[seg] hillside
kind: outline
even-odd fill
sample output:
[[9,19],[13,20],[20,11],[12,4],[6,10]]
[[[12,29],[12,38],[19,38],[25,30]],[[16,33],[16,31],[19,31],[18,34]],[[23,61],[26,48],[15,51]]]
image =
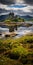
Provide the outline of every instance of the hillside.
[[27,37],[27,35],[18,39],[12,39],[8,38],[2,39],[0,41],[0,65],[33,65],[33,34],[30,35],[30,33]]

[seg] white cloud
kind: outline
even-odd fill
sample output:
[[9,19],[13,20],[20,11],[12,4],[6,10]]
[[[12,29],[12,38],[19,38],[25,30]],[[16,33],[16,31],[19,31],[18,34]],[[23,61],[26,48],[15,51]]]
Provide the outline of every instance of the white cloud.
[[8,12],[6,13],[0,13],[0,17],[2,15],[6,15],[10,13]]
[[7,8],[7,5],[4,5],[0,3],[0,8],[5,9]]
[[21,9],[25,12],[31,12],[30,8],[31,9],[28,5],[27,7]]
[[22,0],[16,0],[16,3],[24,3],[24,1]]

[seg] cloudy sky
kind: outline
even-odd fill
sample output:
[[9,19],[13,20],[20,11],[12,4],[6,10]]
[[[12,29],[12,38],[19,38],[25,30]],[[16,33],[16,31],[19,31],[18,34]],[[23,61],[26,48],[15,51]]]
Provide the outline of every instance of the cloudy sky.
[[16,14],[14,15],[19,15],[24,16],[25,15],[29,15],[33,16],[33,0],[0,0],[0,15],[4,15],[9,13],[10,12],[14,12]]

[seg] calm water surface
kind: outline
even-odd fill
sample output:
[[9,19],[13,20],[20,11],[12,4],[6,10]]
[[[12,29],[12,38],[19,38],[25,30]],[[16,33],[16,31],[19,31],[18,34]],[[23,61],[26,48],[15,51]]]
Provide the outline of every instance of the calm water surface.
[[29,27],[19,27],[17,31],[14,32],[17,32],[18,35],[14,37],[19,38],[21,36],[26,35],[24,34],[31,33],[32,32],[33,34],[33,26]]

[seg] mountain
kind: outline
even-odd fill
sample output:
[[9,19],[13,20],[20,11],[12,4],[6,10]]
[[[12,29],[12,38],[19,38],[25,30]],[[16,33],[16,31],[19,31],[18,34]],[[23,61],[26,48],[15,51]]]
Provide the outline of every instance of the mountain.
[[28,15],[24,16],[19,16],[22,18],[28,21],[29,19],[30,21],[33,17]]
[[1,15],[0,17],[0,21],[1,21],[5,20],[8,16],[9,15]]

